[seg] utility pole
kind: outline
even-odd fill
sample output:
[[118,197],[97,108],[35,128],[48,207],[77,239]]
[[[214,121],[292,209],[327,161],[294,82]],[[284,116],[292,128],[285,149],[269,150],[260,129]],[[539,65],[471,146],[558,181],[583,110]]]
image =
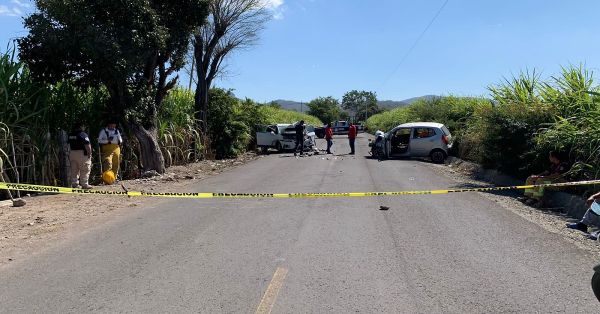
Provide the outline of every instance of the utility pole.
[[303,102],[302,101],[300,102],[301,106],[301,113],[303,113]]

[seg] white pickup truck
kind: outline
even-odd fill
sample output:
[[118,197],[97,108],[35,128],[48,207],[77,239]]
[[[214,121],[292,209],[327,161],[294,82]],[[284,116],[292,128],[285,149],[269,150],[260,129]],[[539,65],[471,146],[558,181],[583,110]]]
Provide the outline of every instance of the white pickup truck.
[[[279,152],[295,149],[296,145],[295,138],[295,124],[272,124],[274,125],[258,126],[256,135],[257,145],[265,154],[270,148],[277,150]],[[314,127],[310,125],[306,125],[306,137],[311,138],[313,143],[315,143],[315,136]]]

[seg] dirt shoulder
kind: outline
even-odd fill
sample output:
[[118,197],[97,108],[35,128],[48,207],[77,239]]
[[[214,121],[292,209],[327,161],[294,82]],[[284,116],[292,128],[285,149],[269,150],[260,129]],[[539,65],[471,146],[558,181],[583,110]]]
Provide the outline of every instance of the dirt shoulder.
[[[115,201],[114,197],[87,195],[57,194],[59,195],[42,195],[31,197],[23,196],[28,205],[21,207],[11,207],[9,202],[3,202],[0,206],[0,267],[25,258],[50,246],[59,241],[74,237],[81,233],[130,213],[134,210],[140,210],[145,204],[156,203],[156,199],[150,198],[135,197],[131,198],[123,197]],[[253,153],[248,153],[235,159],[216,161],[204,161],[183,166],[174,166],[167,169],[165,175],[142,179],[126,180],[121,183],[130,191],[145,191],[149,192],[174,191],[192,185],[198,185],[202,180],[246,163],[261,157]],[[112,186],[99,186],[94,189],[112,191],[122,191],[122,187],[117,184]]]
[[[515,196],[510,196],[486,193],[480,193],[483,197],[487,198],[496,203],[500,206],[516,214],[529,221],[538,225],[549,232],[562,236],[565,240],[588,252],[600,257],[600,242],[587,239],[584,233],[570,229],[565,227],[566,223],[575,222],[576,220],[561,212],[548,210],[542,210],[525,205],[517,200]],[[460,184],[465,186],[482,187],[492,187],[493,185],[484,181],[474,179],[474,172],[476,169],[467,163],[460,166],[452,165],[442,165],[430,164],[431,168],[439,173],[451,178]]]

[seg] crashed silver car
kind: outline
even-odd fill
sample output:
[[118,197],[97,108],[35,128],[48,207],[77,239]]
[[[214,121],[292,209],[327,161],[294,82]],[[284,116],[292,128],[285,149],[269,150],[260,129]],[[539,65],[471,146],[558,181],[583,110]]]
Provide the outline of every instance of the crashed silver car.
[[408,123],[399,125],[388,132],[384,134],[383,154],[385,158],[402,157],[430,157],[433,162],[439,163],[443,163],[448,156],[448,152],[452,145],[452,137],[450,132],[446,126],[440,123],[426,122],[417,122],[413,123]]

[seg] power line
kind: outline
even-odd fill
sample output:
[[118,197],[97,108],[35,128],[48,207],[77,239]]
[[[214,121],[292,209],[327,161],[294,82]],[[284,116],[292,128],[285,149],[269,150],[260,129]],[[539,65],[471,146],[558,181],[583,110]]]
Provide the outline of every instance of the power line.
[[449,2],[449,0],[446,0],[443,4],[438,10],[434,16],[421,33],[406,53],[401,59],[397,66],[396,66],[394,70],[386,79],[382,84],[383,87],[399,69],[404,62],[413,50],[424,36],[425,34],[435,21]]

